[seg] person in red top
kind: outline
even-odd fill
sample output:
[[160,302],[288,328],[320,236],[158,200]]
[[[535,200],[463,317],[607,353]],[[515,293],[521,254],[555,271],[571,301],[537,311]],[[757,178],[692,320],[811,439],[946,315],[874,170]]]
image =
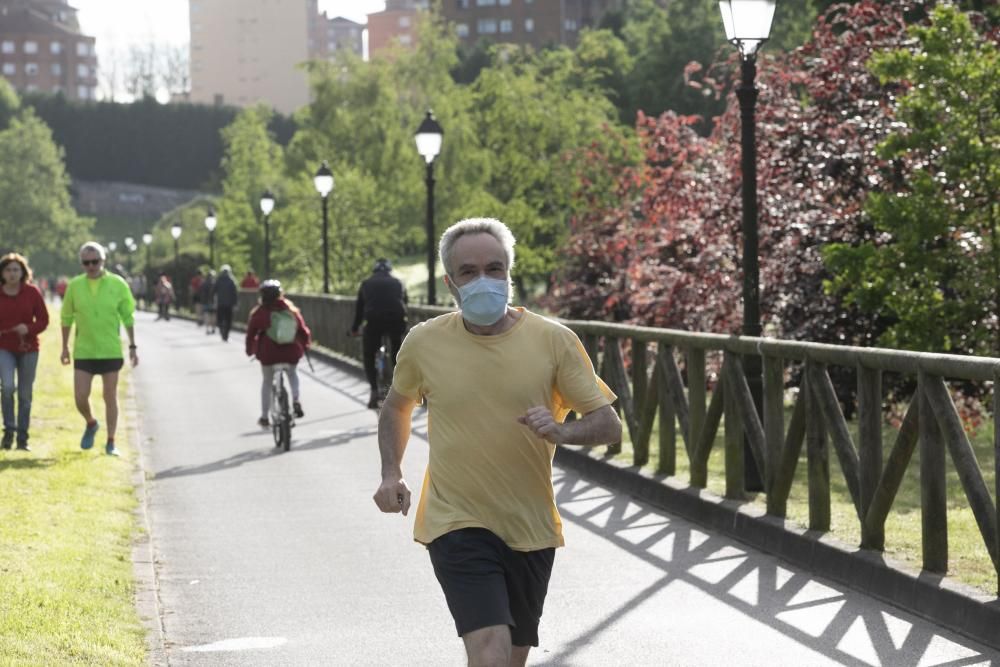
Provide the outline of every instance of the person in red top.
[[252,269],[248,269],[243,279],[241,280],[240,287],[244,289],[257,289],[260,284],[258,279]]
[[[16,436],[18,450],[29,451],[29,427],[33,384],[37,368],[39,345],[38,335],[48,327],[49,319],[43,295],[32,282],[32,272],[25,258],[14,252],[0,258],[0,275],[2,279],[0,290],[0,392],[2,396],[3,436],[0,445],[4,449],[10,449]],[[15,391],[17,395],[17,411],[15,420]]]
[[203,276],[202,272],[199,268],[189,281],[189,294],[193,311],[194,311],[197,326],[202,326],[202,310],[200,296],[201,287],[203,283]]
[[[271,389],[274,371],[273,364],[285,363],[293,365],[288,373],[293,401],[293,411],[296,417],[302,418],[304,414],[300,401],[299,382],[296,366],[311,344],[311,332],[298,309],[283,296],[280,281],[267,279],[259,288],[260,304],[251,311],[246,331],[245,347],[247,356],[256,356],[261,365],[262,373],[261,397],[262,415],[258,422],[261,427],[269,426],[268,412],[271,400]],[[280,343],[273,339],[272,315],[284,311],[292,315],[296,323],[294,339],[287,343]]]

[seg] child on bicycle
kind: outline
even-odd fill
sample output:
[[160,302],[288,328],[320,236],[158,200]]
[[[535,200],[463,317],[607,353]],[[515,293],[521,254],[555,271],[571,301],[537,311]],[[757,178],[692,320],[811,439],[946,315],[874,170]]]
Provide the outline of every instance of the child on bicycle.
[[288,374],[292,394],[294,415],[299,418],[305,416],[300,401],[297,364],[311,344],[311,333],[300,312],[283,294],[280,281],[270,279],[263,282],[259,288],[259,304],[251,311],[246,332],[246,355],[256,356],[261,365],[262,374],[261,397],[261,416],[258,422],[261,427],[269,426],[268,412],[271,400],[270,396],[275,364],[292,364]]

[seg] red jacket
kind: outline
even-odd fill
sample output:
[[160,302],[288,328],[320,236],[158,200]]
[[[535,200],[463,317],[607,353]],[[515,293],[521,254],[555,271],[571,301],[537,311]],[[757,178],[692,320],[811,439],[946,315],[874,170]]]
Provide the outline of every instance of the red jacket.
[[[22,284],[17,296],[10,296],[0,288],[0,349],[16,352],[39,351],[38,334],[45,330],[49,323],[49,318],[42,294],[34,284]],[[23,338],[16,333],[8,330],[19,324],[26,324],[29,332]]]
[[[279,363],[297,363],[311,344],[311,332],[299,311],[291,306],[282,296],[271,306],[258,305],[251,313],[246,332],[246,355],[255,355],[262,365],[271,365]],[[294,315],[298,323],[295,341],[287,344],[278,344],[265,334],[271,323],[271,312],[276,310],[290,310]]]

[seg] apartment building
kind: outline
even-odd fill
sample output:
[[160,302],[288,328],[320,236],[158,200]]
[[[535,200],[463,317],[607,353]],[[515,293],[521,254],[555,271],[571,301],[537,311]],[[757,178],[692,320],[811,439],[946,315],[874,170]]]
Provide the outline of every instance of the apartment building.
[[307,73],[299,66],[310,58],[312,50],[317,48],[316,40],[319,17],[316,0],[190,0],[191,101],[197,103],[244,106],[262,102],[288,115],[309,102]]
[[574,46],[583,27],[596,27],[606,12],[621,8],[623,0],[442,0],[441,9],[443,17],[454,24],[458,36],[464,44],[471,47],[481,40],[529,45],[538,48],[556,44]]
[[363,57],[363,36],[365,25],[340,16],[330,18],[324,11],[316,21],[310,50],[313,58],[320,59],[328,59],[332,57],[339,51],[345,50],[354,53],[359,57]]
[[428,9],[428,0],[386,0],[386,10],[368,15],[368,50],[370,58],[375,57],[395,43],[405,47],[414,45],[416,37],[415,27],[418,12]]
[[94,38],[81,34],[76,11],[66,0],[0,0],[0,73],[17,91],[25,92],[61,93],[73,100],[93,100],[97,90],[97,61]]

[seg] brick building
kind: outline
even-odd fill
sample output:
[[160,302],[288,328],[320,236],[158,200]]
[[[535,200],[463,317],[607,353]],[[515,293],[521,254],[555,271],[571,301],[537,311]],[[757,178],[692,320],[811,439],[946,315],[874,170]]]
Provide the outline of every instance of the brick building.
[[415,28],[418,12],[426,10],[428,6],[428,0],[386,0],[386,7],[384,11],[368,15],[368,47],[369,57],[376,57],[380,51],[387,49],[394,43],[406,47],[412,45],[416,37]]
[[330,59],[337,51],[344,50],[354,53],[359,57],[363,57],[363,36],[365,25],[340,16],[330,18],[324,11],[315,23],[311,52],[314,59]]
[[580,31],[587,27],[596,27],[606,12],[621,8],[623,0],[442,0],[441,9],[443,17],[454,24],[458,36],[465,45],[472,46],[481,40],[529,45],[538,48],[554,44],[575,45]]
[[66,0],[0,0],[0,74],[20,92],[63,93],[67,98],[77,100],[93,100],[97,90],[97,61],[94,38],[81,34],[76,11]]

